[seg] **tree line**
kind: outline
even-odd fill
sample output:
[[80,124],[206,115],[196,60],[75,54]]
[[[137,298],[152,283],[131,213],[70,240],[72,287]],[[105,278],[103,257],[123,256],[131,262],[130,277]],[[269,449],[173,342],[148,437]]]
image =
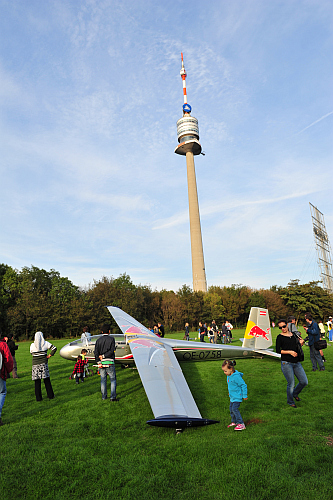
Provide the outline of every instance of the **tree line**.
[[113,331],[117,331],[117,327],[105,306],[110,305],[119,307],[149,328],[161,320],[167,331],[181,331],[187,321],[193,330],[197,329],[199,321],[209,324],[214,319],[219,327],[227,319],[236,327],[245,327],[251,306],[268,308],[271,321],[293,314],[302,320],[305,312],[309,310],[315,318],[326,320],[333,310],[333,296],[321,287],[317,280],[303,285],[297,280],[293,280],[285,287],[273,286],[269,289],[256,290],[244,285],[237,284],[230,286],[211,286],[207,293],[195,292],[185,284],[176,292],[164,289],[160,291],[154,290],[149,286],[135,285],[129,276],[125,273],[116,278],[104,276],[85,289],[81,289],[54,269],[48,271],[32,266],[17,270],[6,264],[0,264],[0,328],[7,333],[12,333],[17,340],[32,339],[36,331],[42,331],[47,337],[58,338],[76,337],[81,334],[83,325],[88,325],[92,334],[98,334],[100,325],[106,322],[111,323]]

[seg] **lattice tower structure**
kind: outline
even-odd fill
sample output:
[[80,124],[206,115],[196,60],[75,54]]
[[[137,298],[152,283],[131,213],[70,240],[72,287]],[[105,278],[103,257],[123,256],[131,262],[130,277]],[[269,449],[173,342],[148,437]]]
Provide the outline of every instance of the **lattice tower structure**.
[[310,207],[314,235],[317,253],[317,258],[320,271],[323,288],[333,293],[333,278],[331,253],[332,253],[328,235],[326,228],[323,214],[318,209],[318,208],[309,203]]
[[175,153],[186,157],[188,188],[190,226],[192,265],[193,285],[193,290],[207,292],[207,285],[204,259],[200,218],[195,170],[194,157],[202,153],[202,149],[199,140],[199,132],[198,121],[195,117],[191,116],[191,106],[187,103],[186,74],[183,58],[183,54],[181,54],[182,66],[180,73],[183,83],[183,95],[184,99],[183,110],[183,117],[177,121],[177,133],[179,145],[175,149]]

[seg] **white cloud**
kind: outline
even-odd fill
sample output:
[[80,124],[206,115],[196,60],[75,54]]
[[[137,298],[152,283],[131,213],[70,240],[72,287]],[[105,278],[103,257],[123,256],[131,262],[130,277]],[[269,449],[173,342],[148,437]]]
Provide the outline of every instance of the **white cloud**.
[[[184,52],[189,101],[199,122],[201,140],[206,157],[197,162],[197,176],[208,283],[244,282],[254,286],[288,280],[302,268],[305,252],[312,237],[308,200],[324,212],[328,230],[332,230],[331,172],[332,152],[330,135],[301,133],[333,114],[329,113],[314,121],[318,109],[324,110],[332,95],[331,83],[325,70],[331,49],[328,2],[269,2],[196,3],[188,13],[185,5],[107,0],[87,0],[79,3],[69,0],[64,2],[22,5],[19,13],[14,1],[5,4],[0,39],[0,94],[3,112],[0,119],[2,146],[0,165],[2,242],[0,259],[15,266],[32,265],[58,269],[81,285],[101,276],[128,272],[138,282],[176,289],[184,283],[191,283],[190,245],[185,160],[173,154],[177,142],[175,121],[181,117],[182,87],[180,76],[180,51]],[[310,123],[293,137],[291,132],[300,128],[299,123]],[[286,238],[283,246],[276,237],[281,234]],[[326,120],[326,131],[332,122]]]

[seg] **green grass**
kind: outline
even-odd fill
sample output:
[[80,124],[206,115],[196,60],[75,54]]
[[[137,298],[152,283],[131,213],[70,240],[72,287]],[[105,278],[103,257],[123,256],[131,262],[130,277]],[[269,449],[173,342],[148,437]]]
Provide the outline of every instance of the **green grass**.
[[[221,369],[221,362],[182,363],[183,371],[203,417],[220,420],[221,424],[187,430],[178,436],[173,430],[147,426],[145,422],[153,416],[138,374],[136,370],[117,368],[119,404],[101,400],[99,376],[93,376],[78,386],[68,378],[74,365],[56,354],[49,363],[55,399],[36,403],[34,395],[34,385],[31,379],[31,357],[29,353],[29,343],[21,343],[17,355],[19,380],[8,379],[7,396],[2,415],[5,425],[0,430],[0,452],[1,460],[0,500],[23,499],[129,499],[174,500],[219,499],[234,500],[251,499],[316,500],[332,498],[332,394],[332,374],[333,350],[331,346],[326,350],[326,371],[312,373],[308,347],[304,348],[306,360],[303,364],[309,378],[309,386],[301,393],[302,399],[296,410],[286,405],[286,382],[281,372],[279,361],[268,359],[256,360],[252,359],[238,360],[237,365],[248,385],[249,399],[241,404],[241,413],[248,427],[244,432],[237,432],[226,427],[230,420],[226,379]],[[59,349],[67,341],[53,341]],[[237,338],[244,334],[244,330],[234,332]],[[174,336],[182,339],[183,332]]]

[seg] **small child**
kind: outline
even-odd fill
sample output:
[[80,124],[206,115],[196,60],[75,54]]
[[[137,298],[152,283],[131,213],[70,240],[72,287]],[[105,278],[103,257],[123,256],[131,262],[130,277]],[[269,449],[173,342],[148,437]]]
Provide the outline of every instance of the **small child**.
[[243,378],[243,373],[237,371],[234,367],[236,365],[236,361],[225,360],[222,365],[222,369],[227,377],[228,389],[230,400],[230,407],[231,423],[227,426],[230,427],[236,426],[234,430],[239,431],[243,430],[246,428],[240,413],[239,408],[242,399],[247,400],[247,386]]
[[209,339],[209,343],[213,343],[214,341],[214,333],[210,326],[208,326],[207,330],[207,334]]
[[89,363],[87,358],[86,360],[86,357],[88,353],[86,349],[82,349],[81,352],[81,356],[83,361],[85,361],[85,363],[83,377],[84,378],[89,376]]
[[73,375],[76,375],[76,384],[79,384],[80,378],[83,383],[84,381],[83,375],[84,373],[84,368],[87,362],[84,360],[83,360],[81,355],[78,355],[77,360],[77,361],[75,364],[73,372]]

